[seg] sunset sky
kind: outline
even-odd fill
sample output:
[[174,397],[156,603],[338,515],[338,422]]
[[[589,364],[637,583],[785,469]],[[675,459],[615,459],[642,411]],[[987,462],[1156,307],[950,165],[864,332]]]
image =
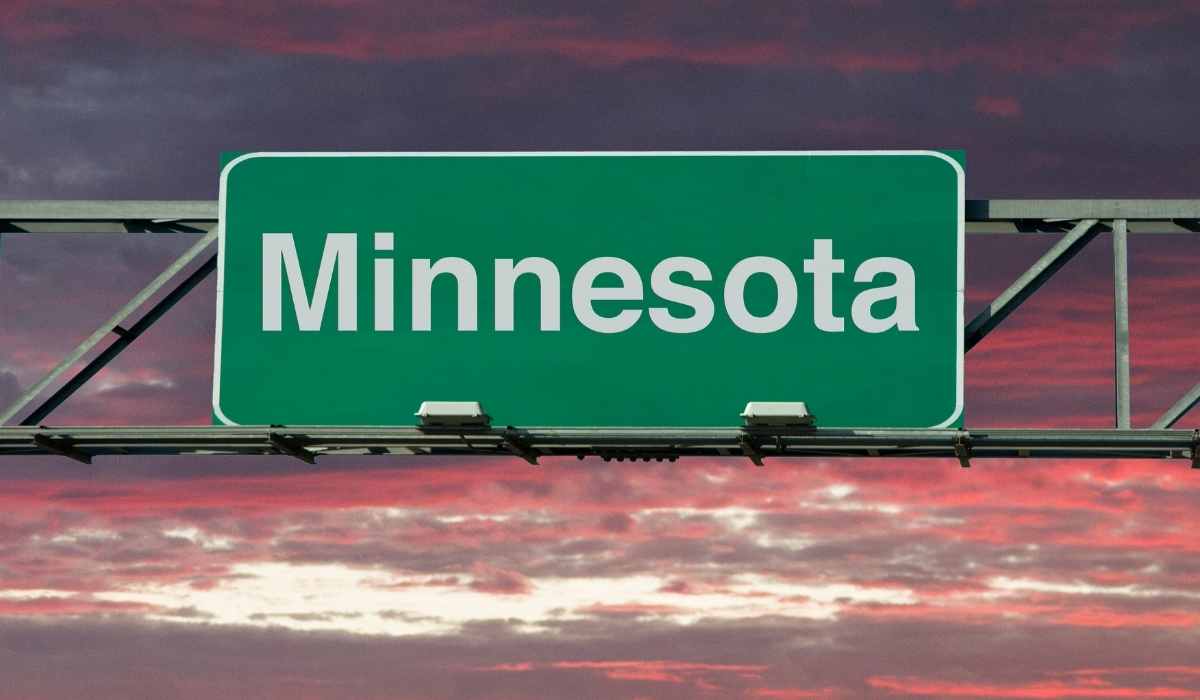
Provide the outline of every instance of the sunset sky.
[[[316,467],[286,458],[99,458],[92,467],[51,457],[4,459],[0,484],[0,698],[605,698],[1200,698],[1200,476],[1183,461],[982,461],[964,471],[952,460],[769,460],[761,470],[740,459],[620,465],[598,461],[422,458],[323,458]],[[465,2],[0,0],[0,199],[215,199],[221,151],[615,148],[735,149],[932,148],[966,150],[968,197],[1200,197],[1200,3],[1193,0],[729,2]],[[967,357],[966,426],[1112,426],[1112,289],[1110,240],[1103,235]],[[0,407],[8,404],[194,240],[191,236],[4,236],[0,244]],[[210,279],[46,422],[53,424],[208,424],[215,291]],[[1200,378],[1200,236],[1130,236],[1134,425],[1145,426]],[[968,319],[1053,242],[1053,237],[969,236],[967,249]],[[1178,427],[1200,426],[1196,409]]]

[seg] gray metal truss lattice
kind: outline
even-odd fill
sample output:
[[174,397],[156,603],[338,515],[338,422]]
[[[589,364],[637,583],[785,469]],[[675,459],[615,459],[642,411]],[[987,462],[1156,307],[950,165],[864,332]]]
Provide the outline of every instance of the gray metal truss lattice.
[[[1114,273],[1114,424],[1112,430],[891,430],[824,428],[802,431],[753,431],[745,429],[576,429],[530,428],[520,430],[520,457],[532,462],[545,455],[601,456],[606,459],[674,459],[680,456],[747,455],[754,461],[781,456],[956,457],[964,467],[975,457],[1141,457],[1186,458],[1200,464],[1200,430],[1170,430],[1200,399],[1199,382],[1147,429],[1131,429],[1130,414],[1127,236],[1131,234],[1200,234],[1200,200],[1105,199],[1101,200],[968,200],[966,210],[968,235],[1062,235],[1054,245],[965,327],[965,349],[971,350],[1101,232],[1112,232]],[[441,454],[514,455],[513,429],[443,433],[404,427],[352,428],[327,426],[51,428],[39,424],[214,270],[217,206],[214,201],[0,201],[0,234],[203,234],[189,249],[83,341],[51,371],[0,412],[0,455],[56,454],[87,462],[96,455],[239,454],[283,454],[310,461],[324,454]],[[64,382],[59,379],[90,354],[91,359]],[[16,426],[3,426],[19,417]],[[54,392],[38,401],[54,385]]]

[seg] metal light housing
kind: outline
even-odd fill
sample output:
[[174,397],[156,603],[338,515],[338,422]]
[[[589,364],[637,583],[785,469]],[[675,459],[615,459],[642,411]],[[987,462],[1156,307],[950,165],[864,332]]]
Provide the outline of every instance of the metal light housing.
[[740,414],[746,427],[810,427],[814,425],[816,417],[810,413],[804,402],[752,402],[746,404],[744,411]]
[[480,402],[472,401],[423,401],[415,415],[419,419],[421,428],[490,428],[491,418],[484,410]]

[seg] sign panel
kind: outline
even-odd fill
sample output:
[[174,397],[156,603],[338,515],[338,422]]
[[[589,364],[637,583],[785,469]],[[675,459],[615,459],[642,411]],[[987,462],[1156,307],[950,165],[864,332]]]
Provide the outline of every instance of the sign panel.
[[421,401],[480,401],[500,426],[733,426],[748,401],[804,401],[824,427],[942,427],[960,425],[962,408],[963,170],[952,157],[933,151],[847,152],[278,153],[254,153],[235,158],[222,171],[220,255],[213,408],[215,419],[226,424],[410,425]]

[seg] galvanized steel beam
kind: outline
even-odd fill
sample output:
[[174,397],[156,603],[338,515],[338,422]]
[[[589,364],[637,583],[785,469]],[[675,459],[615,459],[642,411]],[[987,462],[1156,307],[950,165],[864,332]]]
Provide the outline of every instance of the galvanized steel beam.
[[[152,200],[106,201],[32,200],[28,201],[0,201],[0,233],[161,233],[211,231],[61,362],[0,414],[0,425],[26,409],[31,402],[110,333],[116,333],[119,339],[27,417],[25,424],[37,423],[196,285],[213,269],[212,257],[175,288],[128,331],[121,324],[202,252],[216,236],[217,202],[209,200],[156,201]],[[1114,275],[1127,268],[1125,236],[1130,233],[1200,233],[1200,200],[1105,199],[1101,200],[969,200],[966,204],[967,232],[973,234],[1018,233],[1042,234],[1067,232],[1063,239],[967,326],[965,347],[968,351],[1104,227],[1097,219],[1114,219]],[[1128,379],[1128,311],[1126,286],[1124,306],[1117,291],[1117,424],[1128,426]],[[1156,429],[1172,425],[1200,400],[1199,384],[1155,422]],[[969,449],[972,456],[997,456],[995,439],[981,448],[972,432]],[[60,447],[77,443],[56,433],[40,439],[44,452],[47,445]],[[740,454],[745,444],[739,436],[730,444],[723,444],[712,454]],[[861,453],[872,457],[890,454],[886,445],[872,444]],[[600,445],[613,454],[623,454],[631,447],[618,441]],[[395,448],[420,453],[445,448],[415,446]],[[658,446],[662,455],[673,454],[674,443]],[[494,448],[509,454],[512,446],[499,441]],[[280,453],[279,444],[269,444],[262,453]],[[960,459],[964,449],[961,434],[956,448]],[[1014,456],[1033,454],[1022,447]],[[1123,307],[1125,323],[1119,318]]]
[[0,221],[20,222],[25,221],[66,221],[83,222],[104,221],[119,222],[128,220],[165,221],[182,220],[215,221],[217,217],[217,202],[213,200],[0,200]]
[[1150,220],[1200,219],[1200,199],[987,199],[983,200],[967,200],[965,217],[969,220],[1020,220],[1027,219],[1064,220],[1088,218],[1105,219]]
[[[1084,219],[1124,219],[1129,221],[1129,233],[1200,233],[1200,199],[1098,199],[1060,200],[976,199],[964,203],[968,234],[1063,232],[1062,222]],[[23,200],[0,200],[0,231],[39,233],[109,233],[140,232],[149,224],[160,226],[164,232],[171,232],[173,225],[207,230],[217,221],[218,202],[211,200],[160,201],[156,200]]]
[[127,329],[119,326],[113,329],[117,336],[116,340],[27,415],[19,424],[24,425],[37,425],[153,325],[159,318],[173,307],[195,287],[216,269],[216,255],[214,254],[180,282],[135,323]]
[[[966,222],[966,233],[970,235],[1006,235],[1041,236],[1060,234],[1068,230],[1071,223],[1082,218],[1095,218],[1093,217],[1077,217],[1069,220],[1055,219],[1015,219],[977,220],[968,218]],[[1127,230],[1129,234],[1174,234],[1193,235],[1200,232],[1200,221],[1177,219],[1159,219],[1157,220],[1128,220]],[[1108,227],[1101,223],[1101,232],[1107,231]]]
[[1095,237],[1097,219],[1087,219],[1079,222],[1023,273],[1002,293],[968,323],[964,332],[964,348],[967,352],[976,345],[994,328],[1015,310]]
[[1117,428],[1126,429],[1131,427],[1130,364],[1129,316],[1128,299],[1128,244],[1126,223],[1122,218],[1113,222],[1114,318],[1115,424]]
[[1196,405],[1200,403],[1200,382],[1193,387],[1154,422],[1151,427],[1155,429],[1167,429],[1173,426]]
[[[937,430],[875,429],[755,430],[752,436],[739,428],[676,429],[575,429],[521,428],[522,447],[542,457],[566,456],[658,460],[689,456],[746,458],[746,443],[753,443],[752,458],[797,457],[937,457],[972,461],[988,458],[1192,458],[1195,433],[1190,430],[1033,430],[1007,429]],[[288,455],[305,459],[322,456],[366,454],[515,456],[510,447],[512,428],[430,433],[415,427],[258,426],[248,427],[130,427],[0,427],[0,456],[64,454],[64,446],[83,458],[111,455]]]
[[33,424],[40,420],[127,345],[215,268],[215,256],[199,269],[205,270],[197,279],[195,273],[187,278],[137,324],[127,329],[124,324],[141,307],[195,260],[203,255],[217,238],[215,231],[205,235],[174,261],[115,314],[102,324],[41,379],[28,389],[0,414],[0,426],[22,413],[48,387],[111,334],[116,334],[115,351],[103,353],[97,360],[103,359],[98,365],[94,362],[83,371],[89,372],[82,381],[68,383],[71,387],[64,395],[61,390],[46,403],[55,402],[46,410],[40,410],[48,404],[41,405],[23,424]]

